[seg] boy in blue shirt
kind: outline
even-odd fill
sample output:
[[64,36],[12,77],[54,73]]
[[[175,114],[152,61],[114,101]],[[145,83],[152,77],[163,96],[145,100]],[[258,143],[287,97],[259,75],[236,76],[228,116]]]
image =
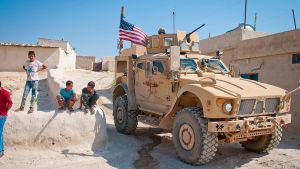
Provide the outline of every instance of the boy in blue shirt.
[[63,110],[67,107],[70,112],[74,112],[74,109],[72,108],[76,101],[78,100],[76,94],[72,88],[73,88],[73,82],[69,80],[69,81],[66,82],[66,88],[61,89],[59,95],[57,96],[57,100],[60,107],[59,110]]

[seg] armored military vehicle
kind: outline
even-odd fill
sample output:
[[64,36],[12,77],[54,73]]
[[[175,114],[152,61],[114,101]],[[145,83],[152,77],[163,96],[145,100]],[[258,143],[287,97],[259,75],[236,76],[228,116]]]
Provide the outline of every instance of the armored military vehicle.
[[188,34],[181,32],[174,34],[166,34],[161,30],[158,35],[148,36],[147,41],[147,52],[141,56],[116,56],[116,84],[113,94],[113,112],[116,129],[120,132],[126,134],[134,133],[139,121],[171,131],[173,141],[177,154],[181,160],[191,164],[198,165],[204,164],[212,160],[216,153],[218,144],[238,142],[248,151],[262,153],[268,152],[278,145],[282,136],[282,126],[291,122],[291,117],[289,113],[291,99],[284,89],[271,85],[238,77],[233,77],[231,70],[227,68],[219,56],[208,56],[200,54],[198,33],[194,31]]

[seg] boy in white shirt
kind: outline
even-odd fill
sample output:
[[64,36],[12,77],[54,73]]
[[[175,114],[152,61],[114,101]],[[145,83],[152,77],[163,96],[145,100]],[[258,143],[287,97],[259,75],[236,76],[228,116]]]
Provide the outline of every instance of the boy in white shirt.
[[31,89],[32,91],[31,104],[28,113],[32,113],[34,110],[34,102],[36,101],[38,86],[39,77],[37,72],[40,71],[41,71],[47,68],[44,64],[37,60],[35,60],[36,58],[35,53],[34,51],[30,51],[29,50],[28,55],[29,60],[25,61],[23,68],[25,70],[27,74],[27,78],[25,86],[21,104],[20,109],[20,111],[23,111],[24,109],[27,97],[30,91]]

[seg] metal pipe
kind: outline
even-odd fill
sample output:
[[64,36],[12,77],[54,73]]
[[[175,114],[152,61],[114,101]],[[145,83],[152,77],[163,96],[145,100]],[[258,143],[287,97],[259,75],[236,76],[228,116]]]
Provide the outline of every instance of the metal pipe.
[[254,20],[254,29],[256,32],[256,27],[257,17],[257,13],[255,13]]
[[246,28],[246,24],[247,10],[247,0],[245,0],[245,4],[244,15],[244,30]]
[[175,34],[176,33],[175,30],[175,12],[173,10],[173,33]]
[[294,9],[292,9],[293,18],[294,22],[294,29],[297,29],[295,16],[294,11]]

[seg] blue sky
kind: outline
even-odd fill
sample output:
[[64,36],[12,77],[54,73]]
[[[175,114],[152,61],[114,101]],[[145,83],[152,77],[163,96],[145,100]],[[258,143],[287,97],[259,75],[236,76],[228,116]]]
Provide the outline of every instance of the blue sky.
[[[181,30],[190,31],[204,23],[207,25],[198,31],[202,39],[207,38],[209,33],[213,36],[219,35],[236,27],[238,24],[243,22],[244,4],[244,0],[183,0],[179,1],[175,0],[152,0],[147,1],[129,0],[126,1],[116,0],[13,0],[0,0],[0,42],[27,43],[36,43],[39,37],[55,39],[63,39],[69,41],[76,50],[78,55],[92,55],[100,58],[103,56],[113,56],[117,54],[116,48],[118,36],[118,30],[120,15],[120,8],[124,4],[126,20],[140,27],[149,35],[155,34],[160,27],[165,28],[167,32],[173,32],[172,21],[172,12],[176,11],[176,29]],[[247,23],[253,24],[254,20],[254,13],[258,12],[257,27],[257,31],[274,33],[294,29],[291,8],[295,10],[297,25],[298,29],[300,26],[300,0],[248,0]]]

